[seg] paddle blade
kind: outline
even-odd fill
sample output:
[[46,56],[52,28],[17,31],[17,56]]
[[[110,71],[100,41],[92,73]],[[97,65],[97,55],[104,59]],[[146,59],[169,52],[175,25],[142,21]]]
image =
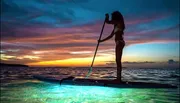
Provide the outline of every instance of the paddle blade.
[[92,66],[89,70],[87,75],[86,76],[87,79],[91,74],[92,70]]

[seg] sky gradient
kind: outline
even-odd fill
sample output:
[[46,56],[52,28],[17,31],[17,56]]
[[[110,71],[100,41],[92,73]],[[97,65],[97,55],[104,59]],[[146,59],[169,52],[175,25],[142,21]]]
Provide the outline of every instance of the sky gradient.
[[[122,60],[125,64],[130,63],[144,63],[145,61],[152,62],[162,62],[167,63],[167,61],[171,59],[175,61],[179,62],[179,12],[179,0],[112,0],[89,0],[1,0],[1,62],[8,63],[26,64],[32,66],[90,66],[94,52],[100,33],[106,12],[110,14],[114,11],[119,10],[124,17],[126,28],[124,35],[126,45],[123,52],[123,56]],[[95,66],[107,66],[114,63],[115,58],[114,54],[115,42],[113,37],[111,40],[101,43],[99,47],[95,62]],[[107,37],[111,32],[114,26],[106,24],[104,30],[102,38]]]

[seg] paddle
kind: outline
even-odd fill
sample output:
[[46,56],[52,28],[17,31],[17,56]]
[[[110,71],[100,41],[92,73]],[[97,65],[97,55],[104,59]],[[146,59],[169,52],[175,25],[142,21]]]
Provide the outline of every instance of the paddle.
[[[99,41],[96,47],[96,48],[93,59],[91,66],[86,77],[87,79],[92,71],[92,69],[94,62],[97,51],[98,49],[99,43]],[[105,18],[104,23],[102,27],[100,35],[99,40],[101,40],[101,38],[104,28],[105,24],[105,20],[106,20]]]

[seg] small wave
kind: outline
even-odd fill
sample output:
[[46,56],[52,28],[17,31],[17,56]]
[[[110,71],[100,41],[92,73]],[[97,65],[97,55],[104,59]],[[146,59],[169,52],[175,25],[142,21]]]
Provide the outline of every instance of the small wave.
[[117,78],[114,76],[103,76],[100,78],[110,78],[108,79],[112,78],[111,79],[113,78]]
[[180,77],[180,75],[174,74],[176,75],[169,75],[171,76],[169,77],[178,78]]

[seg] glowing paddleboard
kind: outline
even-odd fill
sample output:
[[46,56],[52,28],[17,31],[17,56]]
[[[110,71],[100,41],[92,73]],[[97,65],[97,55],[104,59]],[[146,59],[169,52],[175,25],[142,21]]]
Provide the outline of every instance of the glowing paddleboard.
[[52,83],[56,83],[62,85],[72,85],[89,86],[104,86],[108,87],[121,88],[176,88],[178,87],[173,85],[167,84],[163,84],[153,83],[137,82],[124,82],[124,81],[120,83],[118,83],[113,80],[108,80],[92,79],[81,78],[69,77],[61,79],[55,79],[57,78],[48,77],[39,75],[35,75],[32,77],[41,81]]

